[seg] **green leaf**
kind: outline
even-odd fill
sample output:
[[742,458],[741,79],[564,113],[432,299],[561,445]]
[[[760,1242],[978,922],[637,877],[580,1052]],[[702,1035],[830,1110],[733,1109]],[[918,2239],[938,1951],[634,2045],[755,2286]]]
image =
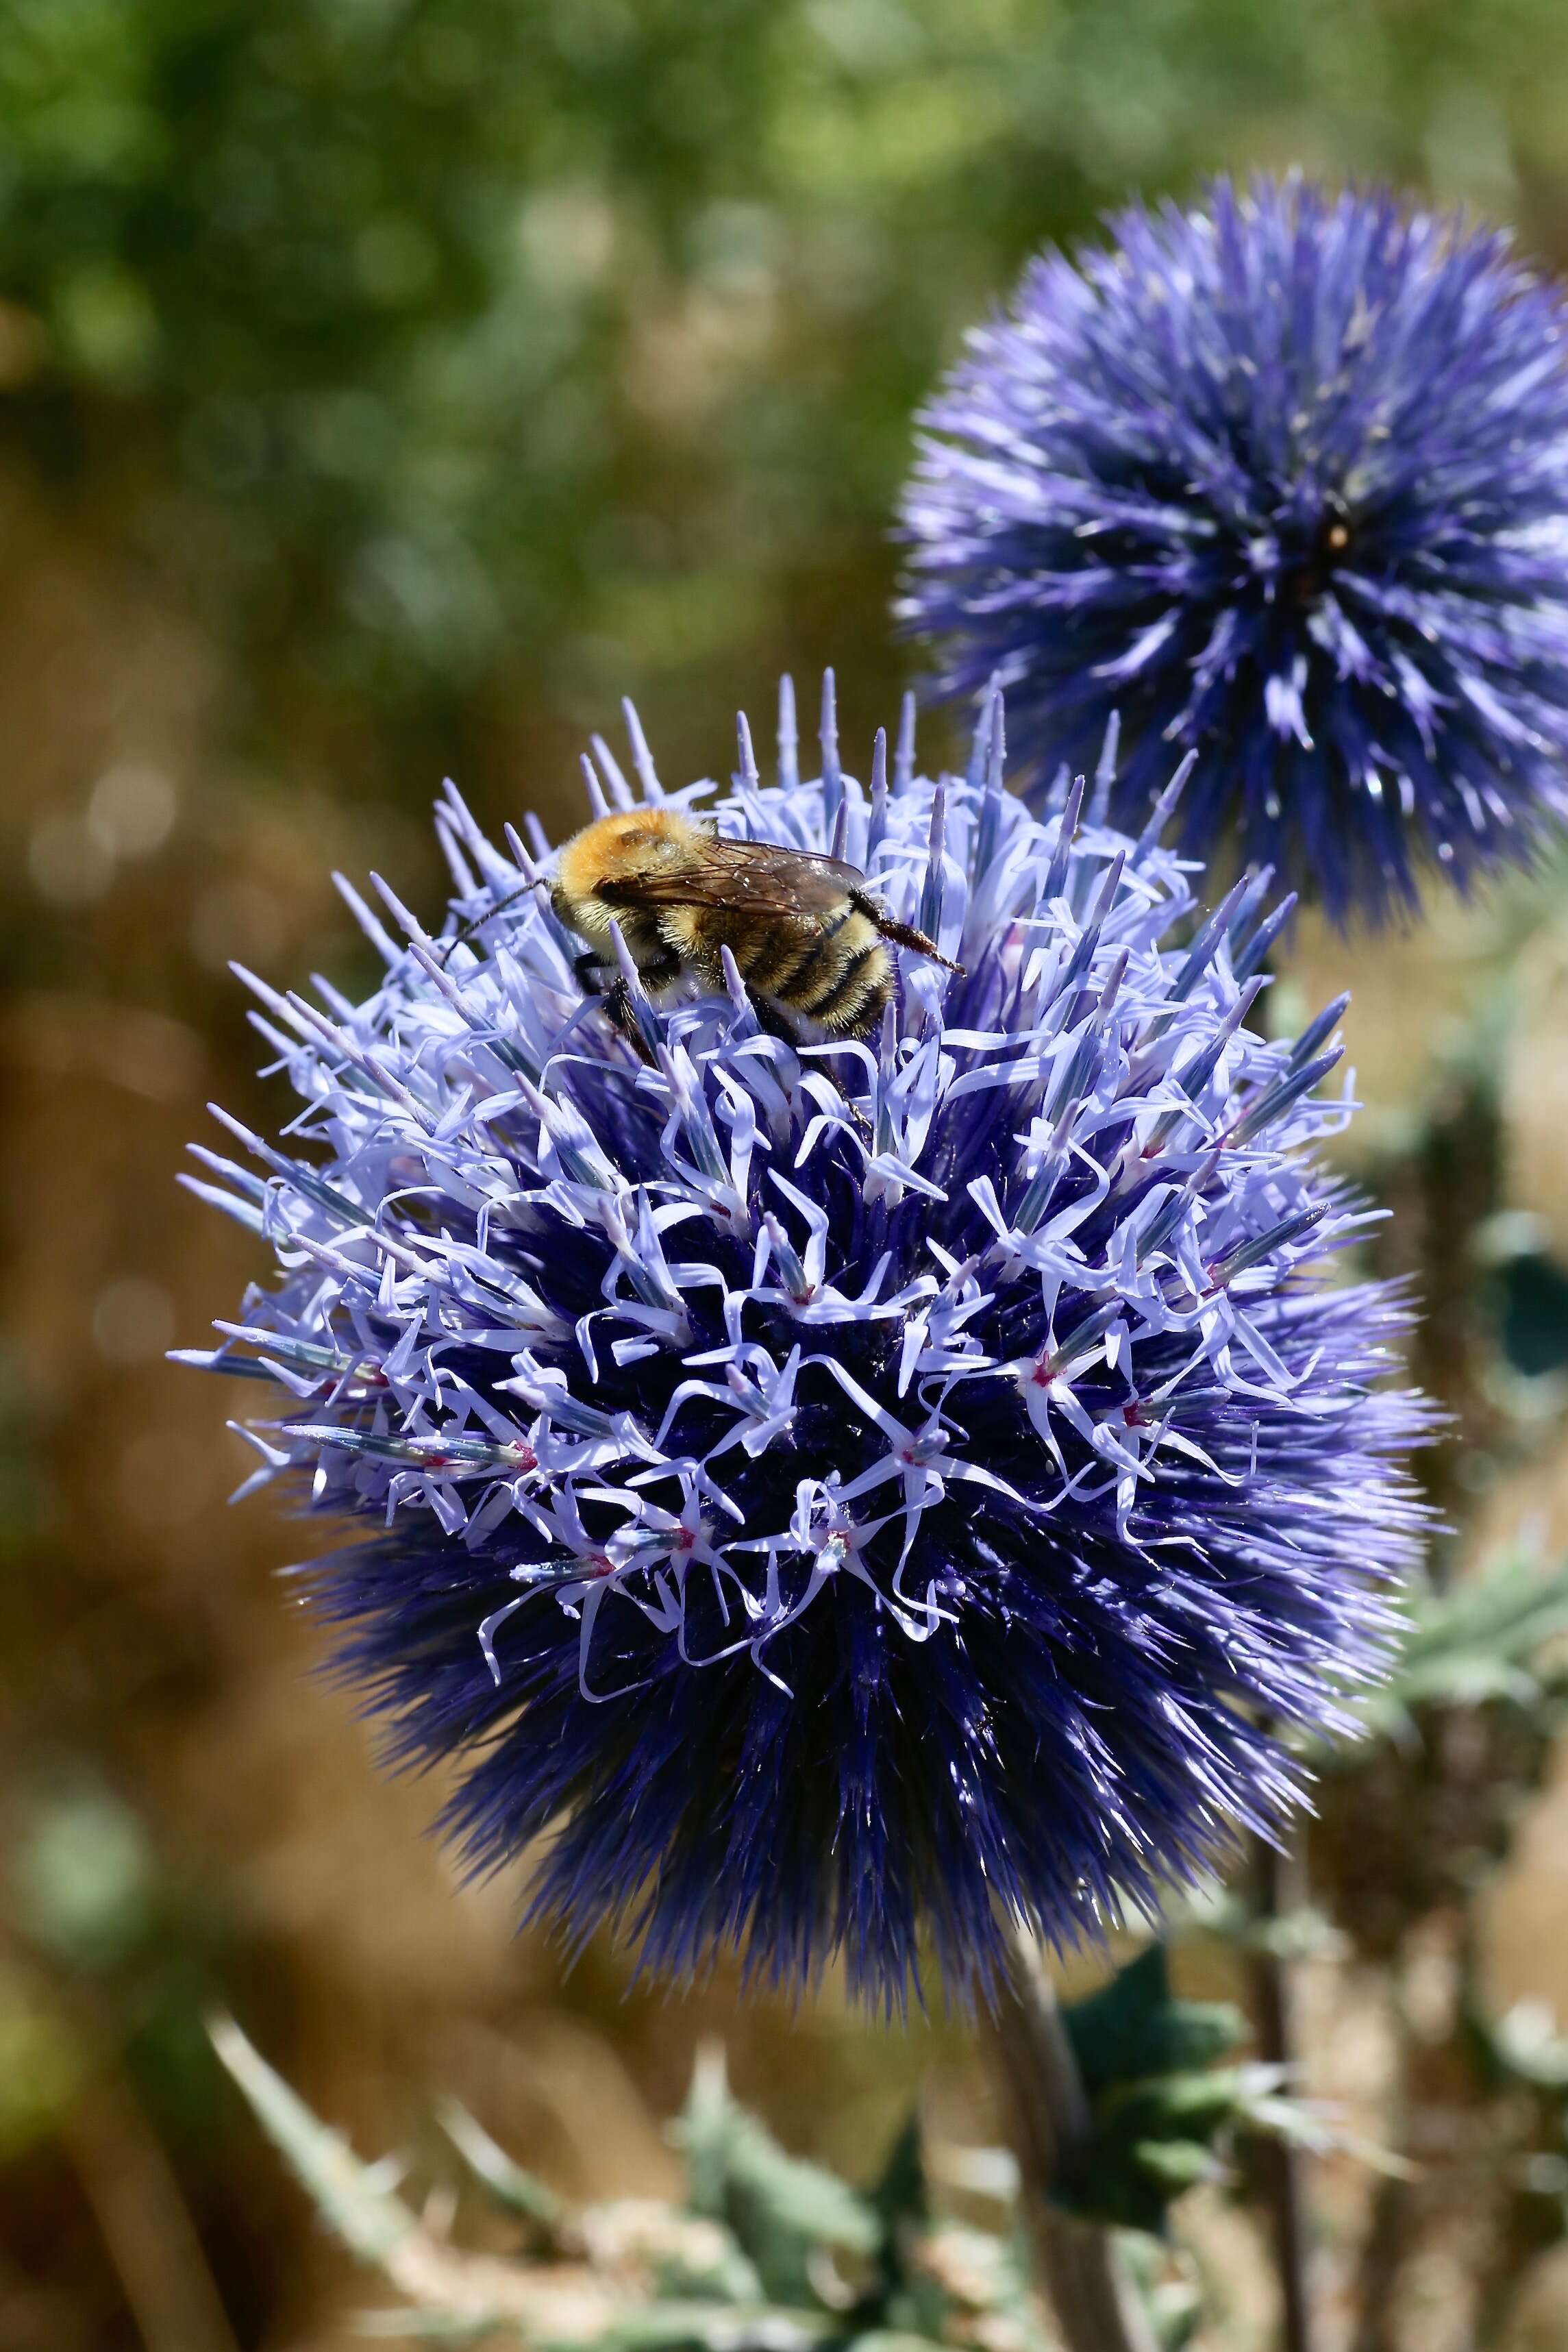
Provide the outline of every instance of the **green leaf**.
[[722,2052],[711,2047],[699,2054],[687,2108],[671,2135],[685,2153],[689,2170],[688,2200],[692,2211],[726,2223],[756,2267],[767,2295],[787,2304],[814,2303],[811,2258],[824,2246],[868,2257],[879,2253],[885,2226],[874,2208],[827,2168],[787,2155],[758,2119],[737,2104],[729,2092]]
[[1207,2145],[1198,2140],[1174,2139],[1169,2141],[1147,2140],[1137,2143],[1134,2152],[1143,2170],[1155,2180],[1168,2186],[1173,2197],[1203,2181],[1214,2181],[1222,2171]]
[[723,2305],[699,2301],[691,2303],[653,2302],[630,2309],[601,2340],[602,2347],[623,2347],[623,2352],[751,2352],[751,2347],[766,2347],[766,2352],[810,2352],[830,2339],[841,2339],[842,2325],[839,2318],[810,2310],[782,2309],[769,2305]]
[[1167,2265],[1167,2255],[1147,2234],[1124,2237],[1118,2249],[1125,2268],[1141,2297],[1163,2352],[1182,2352],[1197,2331],[1203,2316],[1204,2297],[1201,2284],[1194,2274],[1172,2276]]
[[1473,1706],[1498,1699],[1530,1708],[1542,1698],[1547,1679],[1540,1670],[1539,1654],[1552,1639],[1568,1632],[1568,1562],[1546,1573],[1528,1554],[1506,1555],[1443,1594],[1420,1594],[1409,1603],[1409,1628],[1394,1676],[1363,1712],[1369,1727],[1388,1733],[1406,1727],[1411,1710],[1420,1705]]
[[1238,2045],[1247,2032],[1239,2011],[1230,2004],[1199,2003],[1175,1999],[1170,1989],[1166,1945],[1156,1941],[1118,1971],[1102,1990],[1081,2001],[1064,2006],[1062,2018],[1091,2103],[1127,2081],[1209,2065]]
[[[646,2256],[655,2297],[662,2302],[685,2301],[721,2302],[735,2305],[758,2305],[764,2300],[764,2290],[757,2269],[739,2246],[732,2231],[721,2221],[706,2217],[695,2217],[669,2207],[666,2228],[646,2237]],[[592,2209],[601,2217],[612,2214],[615,2208]]]
[[1393,2179],[1412,2179],[1419,2178],[1420,2167],[1396,2153],[1344,2128],[1332,2115],[1308,2103],[1284,2096],[1270,2086],[1278,2080],[1278,2069],[1258,2066],[1239,2068],[1235,2113],[1239,2125],[1297,2147],[1312,2155],[1344,2154],[1375,2173]]
[[121,1964],[145,1947],[152,1916],[154,1895],[152,1862],[145,1833],[132,1812],[106,1792],[89,1786],[57,1792],[37,1804],[26,1817],[9,1874],[11,1895],[19,1922],[31,1940],[72,1969],[97,1972]]
[[1516,2003],[1492,2024],[1480,2023],[1486,2058],[1500,2075],[1547,2091],[1568,2091],[1568,2039],[1560,2032],[1554,2012],[1548,2003],[1527,2000]]
[[378,2268],[384,2268],[403,2244],[420,2232],[417,2218],[382,2181],[382,2168],[364,2165],[340,2136],[321,2123],[286,2082],[265,2062],[232,2018],[217,2017],[209,2021],[209,2032],[217,2054],[250,2104],[259,2120],[325,2219],[357,2256]]
[[465,2346],[495,2336],[494,2322],[489,2318],[415,2307],[368,2311],[354,2315],[353,2332],[367,2338],[387,2338],[400,2344],[409,2341]]
[[912,2333],[943,2337],[950,2301],[920,2252],[929,2239],[931,2215],[922,2143],[920,2109],[918,2104],[894,2141],[881,2174],[867,2200],[880,2228],[876,2278],[855,2307],[856,2335],[905,2336]]
[[92,2065],[89,2052],[71,2031],[68,2013],[54,2009],[26,1979],[0,1971],[0,2164],[55,2134],[79,2094]]
[[560,2199],[543,2183],[519,2167],[458,2102],[447,2099],[439,2107],[437,2120],[466,2165],[501,2203],[552,2231],[559,2224],[563,2210]]
[[1229,2005],[1186,2001],[1171,1992],[1165,1946],[1156,1943],[1123,1968],[1098,1993],[1061,2011],[1091,2105],[1092,2129],[1089,2143],[1054,2192],[1061,2204],[1102,2223],[1163,2236],[1171,2203],[1195,2183],[1218,2177],[1223,2143],[1236,2130],[1260,2132],[1318,2145],[1339,2144],[1322,2120],[1279,2095],[1277,2069],[1219,2063],[1246,2035],[1240,2013]]
[[[386,2186],[386,2166],[363,2164],[338,2134],[326,2127],[256,2052],[233,2020],[218,2018],[208,2027],[217,2053],[324,2218],[351,2251],[416,2298],[414,2310],[370,2314],[367,2329],[461,2343],[502,2328],[542,2352],[739,2352],[747,2346],[766,2346],[768,2352],[806,2352],[845,2333],[843,2315],[809,2307],[781,2308],[758,2294],[756,2276],[724,2231],[696,2230],[690,2216],[669,2205],[653,2209],[652,2231],[643,2212],[637,2264],[604,2263],[510,2263],[487,2255],[472,2255],[427,2236],[413,2211]],[[480,2173],[504,2180],[514,2195],[527,2179],[463,2110],[448,2106],[446,2126]],[[645,2263],[658,2271],[657,2240],[669,2243],[664,2284],[686,2288],[665,2296],[627,2285]],[[693,2259],[693,2239],[715,2241],[706,2264]],[[604,2205],[594,2210],[603,2225],[617,2209]],[[723,2287],[740,2291],[736,2300],[713,2299]],[[706,2294],[693,2293],[690,2282],[700,2277]]]
[[932,2352],[933,2338],[923,2334],[894,2329],[868,2329],[849,2338],[845,2352]]
[[924,2226],[930,2219],[929,2196],[923,2158],[920,2111],[917,2106],[895,2138],[881,2176],[867,2201],[889,2238],[904,2226]]

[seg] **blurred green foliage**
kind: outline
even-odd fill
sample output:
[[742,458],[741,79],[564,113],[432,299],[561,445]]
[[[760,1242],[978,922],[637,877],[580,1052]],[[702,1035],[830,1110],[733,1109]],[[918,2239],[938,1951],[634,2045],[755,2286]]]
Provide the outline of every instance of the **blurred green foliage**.
[[0,352],[11,429],[59,479],[116,467],[128,525],[200,595],[208,625],[235,632],[265,719],[280,683],[402,717],[536,696],[576,722],[626,688],[672,698],[699,676],[747,684],[791,641],[805,667],[832,647],[883,679],[889,653],[854,642],[892,578],[886,524],[908,455],[909,417],[959,336],[1043,237],[1081,233],[1132,186],[1180,192],[1210,167],[1298,160],[1333,174],[1383,175],[1525,215],[1529,233],[1552,242],[1568,74],[1548,0],[1418,0],[1398,9],[1282,9],[1248,0],[4,0],[0,17]]
[[[858,2352],[1053,2352],[1057,2341],[1030,2294],[1016,2244],[931,2216],[917,2123],[900,2135],[875,2193],[863,2199],[830,2170],[792,2158],[728,2092],[721,2053],[706,2052],[675,2138],[686,2156],[686,2191],[678,2201],[629,2199],[571,2210],[559,2205],[533,2261],[486,2259],[429,2234],[379,2165],[368,2166],[318,2118],[229,2019],[217,2018],[211,2028],[218,2053],[329,2229],[405,2296],[403,2309],[364,2315],[364,2331],[463,2341],[491,2336],[558,2352],[804,2352],[834,2346]],[[511,2159],[471,2126],[455,2142],[485,2195],[515,2210]]]
[[10,1943],[0,1943],[0,2060],[10,2048],[6,2094],[0,2095],[0,2144],[23,2138],[17,2115],[27,2114],[38,2129],[57,2123],[92,2071],[109,2062],[124,2067],[128,2079],[172,2144],[211,2142],[217,2114],[218,2081],[204,2026],[225,1941],[213,1909],[165,1871],[140,1819],[80,1766],[42,1777],[12,1795],[0,1889]]
[[728,2089],[722,2053],[712,2049],[700,2059],[684,2117],[673,2135],[686,2157],[692,2211],[727,2226],[747,2252],[765,2293],[776,2302],[797,2304],[810,2299],[813,2260],[827,2247],[866,2258],[876,2253],[884,2233],[874,2207],[824,2168],[787,2157],[759,2119],[735,2101]]

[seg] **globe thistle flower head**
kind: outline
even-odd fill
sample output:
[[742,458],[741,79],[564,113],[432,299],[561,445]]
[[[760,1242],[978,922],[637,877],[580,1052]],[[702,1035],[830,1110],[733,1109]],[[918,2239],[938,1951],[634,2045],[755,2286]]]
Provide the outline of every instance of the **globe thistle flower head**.
[[[1299,1772],[1266,1725],[1326,1724],[1384,1659],[1386,1583],[1412,1561],[1423,1519],[1397,1462],[1425,1425],[1419,1401],[1375,1387],[1407,1318],[1389,1288],[1313,1278],[1363,1217],[1312,1158],[1349,1113],[1331,1077],[1335,1004],[1294,1045],[1258,1034],[1260,964],[1279,925],[1252,881],[1205,913],[1160,833],[1173,793],[1134,839],[1084,814],[1082,783],[1041,820],[1002,788],[999,704],[988,709],[969,776],[916,776],[910,710],[891,770],[879,735],[868,789],[841,770],[829,704],[820,778],[800,782],[787,692],[776,781],[760,780],[743,721],[738,772],[708,809],[721,831],[845,857],[965,971],[907,955],[875,1035],[799,1046],[764,1028],[733,964],[724,997],[685,985],[655,1005],[628,971],[643,1060],[573,975],[575,949],[538,884],[551,855],[539,828],[492,846],[450,787],[437,812],[456,890],[440,941],[379,884],[386,919],[347,893],[386,969],[363,1002],[259,992],[258,1027],[301,1101],[285,1146],[227,1123],[246,1159],[206,1153],[198,1189],[255,1228],[278,1269],[194,1362],[269,1386],[277,1401],[246,1428],[261,1466],[351,1536],[308,1570],[344,1668],[387,1719],[395,1759],[456,1762],[445,1823],[474,1866],[504,1864],[548,1831],[532,1909],[573,1941],[616,1924],[656,1971],[682,1979],[742,1945],[752,1974],[800,1990],[839,1951],[858,1994],[899,2005],[926,1949],[960,1998],[995,1979],[1009,1914],[1062,1943],[1159,1905],[1298,1801]],[[591,807],[632,804],[634,791],[599,743]],[[643,796],[688,808],[713,786],[664,793],[632,719]]]
[[1009,312],[979,330],[936,402],[902,520],[913,553],[903,621],[940,646],[940,689],[962,697],[1003,683],[1016,746],[1040,777],[1089,759],[1113,709],[1125,725],[1113,813],[1132,826],[1181,751],[1197,752],[1181,838],[1196,855],[1272,865],[1343,922],[1410,908],[1431,865],[1460,886],[1498,862],[1524,860],[1568,805],[1568,384],[1563,299],[1511,257],[1506,237],[1439,215],[1405,214],[1385,194],[1329,195],[1294,178],[1238,189],[1221,179],[1197,210],[1130,208],[1112,221],[1109,251],[1040,257],[1025,271]]

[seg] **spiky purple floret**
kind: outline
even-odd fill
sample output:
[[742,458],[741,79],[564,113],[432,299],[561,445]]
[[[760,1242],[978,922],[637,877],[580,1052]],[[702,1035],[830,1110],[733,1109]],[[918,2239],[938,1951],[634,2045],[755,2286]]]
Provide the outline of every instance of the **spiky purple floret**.
[[1214,184],[1198,210],[1129,208],[1111,223],[1112,250],[1034,260],[1006,314],[981,330],[925,420],[930,428],[903,514],[915,553],[903,619],[941,646],[943,689],[968,696],[1000,679],[1015,743],[1041,775],[1090,756],[1114,709],[1126,728],[1113,814],[1130,824],[1182,750],[1199,754],[1183,819],[1185,848],[1272,865],[1343,919],[1411,906],[1428,859],[1462,886],[1485,866],[1524,858],[1568,809],[1568,390],[1563,298],[1511,257],[1506,238],[1451,217],[1404,213],[1387,194],[1330,195],[1295,180]]
[[[271,1244],[282,1272],[199,1362],[280,1383],[290,1403],[251,1433],[264,1463],[367,1530],[310,1573],[400,1759],[457,1758],[464,1777],[444,1819],[476,1866],[501,1864],[552,1828],[534,1907],[574,1939],[616,1921],[658,1970],[683,1975],[742,1942],[757,1972],[799,1987],[841,1948],[861,1994],[901,2002],[926,1934],[955,1988],[991,1977],[1008,1911],[1061,1940],[1156,1906],[1297,1801],[1298,1771],[1264,1725],[1324,1725],[1385,1654],[1384,1588],[1416,1554],[1424,1516],[1396,1463],[1426,1424],[1418,1399],[1380,1389],[1407,1316],[1385,1286],[1322,1286],[1312,1273],[1364,1220],[1309,1155],[1349,1114],[1318,1091],[1334,1054],[1262,1039],[1246,1022],[1270,926],[1252,886],[1198,923],[1185,869],[1166,849],[1080,820],[1082,792],[1041,823],[1002,789],[1000,754],[982,740],[971,778],[915,779],[907,734],[889,781],[881,737],[869,793],[839,771],[829,719],[822,780],[799,782],[787,701],[778,783],[759,782],[743,730],[741,773],[715,808],[725,831],[845,855],[968,971],[903,956],[899,1002],[873,1042],[801,1052],[760,1029],[744,991],[638,1011],[659,1059],[646,1069],[572,981],[573,949],[532,881],[544,840],[498,855],[451,791],[437,813],[458,886],[442,949],[382,889],[405,945],[358,908],[388,972],[363,1004],[262,995],[259,1025],[304,1102],[286,1152],[239,1130],[261,1173],[208,1156],[213,1194]],[[643,791],[663,796],[632,721]],[[603,790],[631,795],[601,745]]]

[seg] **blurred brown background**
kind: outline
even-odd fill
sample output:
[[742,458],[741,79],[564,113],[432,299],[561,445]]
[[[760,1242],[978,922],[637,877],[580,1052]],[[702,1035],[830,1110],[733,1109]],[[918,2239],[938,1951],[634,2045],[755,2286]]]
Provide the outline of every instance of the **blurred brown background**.
[[[845,757],[856,766],[911,667],[886,621],[897,556],[886,532],[918,400],[1032,245],[1082,232],[1127,192],[1186,194],[1210,168],[1285,165],[1397,181],[1508,219],[1548,265],[1568,258],[1568,18],[1548,0],[1351,0],[1296,12],[1257,0],[0,0],[0,924],[4,1331],[0,1370],[0,2347],[6,2352],[204,2352],[342,2346],[364,2289],[320,2238],[205,2054],[201,2013],[217,2000],[361,2147],[428,2149],[430,2099],[455,2091],[524,2159],[570,2191],[660,2187],[672,2174],[658,2123],[680,2102],[698,2039],[722,2032],[737,2082],[789,2143],[866,2175],[926,2070],[960,2137],[988,2127],[961,2032],[941,2022],[887,2032],[850,2019],[831,1993],[794,2018],[719,1985],[685,2000],[627,1991],[623,1961],[597,1948],[572,1972],[513,1928],[520,1882],[465,1888],[423,1832],[440,1791],[380,1780],[350,1702],[314,1673],[320,1646],[276,1577],[296,1538],[266,1503],[225,1510],[244,1465],[221,1387],[164,1365],[261,1270],[256,1247],[172,1185],[207,1097],[270,1118],[230,956],[278,979],[365,976],[328,871],[377,867],[431,915],[441,889],[423,812],[446,771],[490,824],[533,804],[554,831],[578,818],[577,748],[633,694],[666,777],[728,771],[737,704],[765,719],[778,670],[838,664]],[[1509,947],[1508,910],[1491,907],[1375,953],[1304,940],[1292,982],[1318,998],[1352,979],[1369,1154],[1425,1099]],[[1508,1198],[1568,1260],[1568,936],[1545,924],[1524,957],[1507,1048]],[[1547,1803],[1492,1911],[1498,1986],[1568,2004],[1568,1804]],[[1494,1535],[1536,1512],[1554,1541],[1568,1535],[1560,1388],[1545,1381],[1534,1436],[1481,1500]],[[1330,2032],[1317,2056],[1326,2084],[1359,2091],[1357,2044]]]

